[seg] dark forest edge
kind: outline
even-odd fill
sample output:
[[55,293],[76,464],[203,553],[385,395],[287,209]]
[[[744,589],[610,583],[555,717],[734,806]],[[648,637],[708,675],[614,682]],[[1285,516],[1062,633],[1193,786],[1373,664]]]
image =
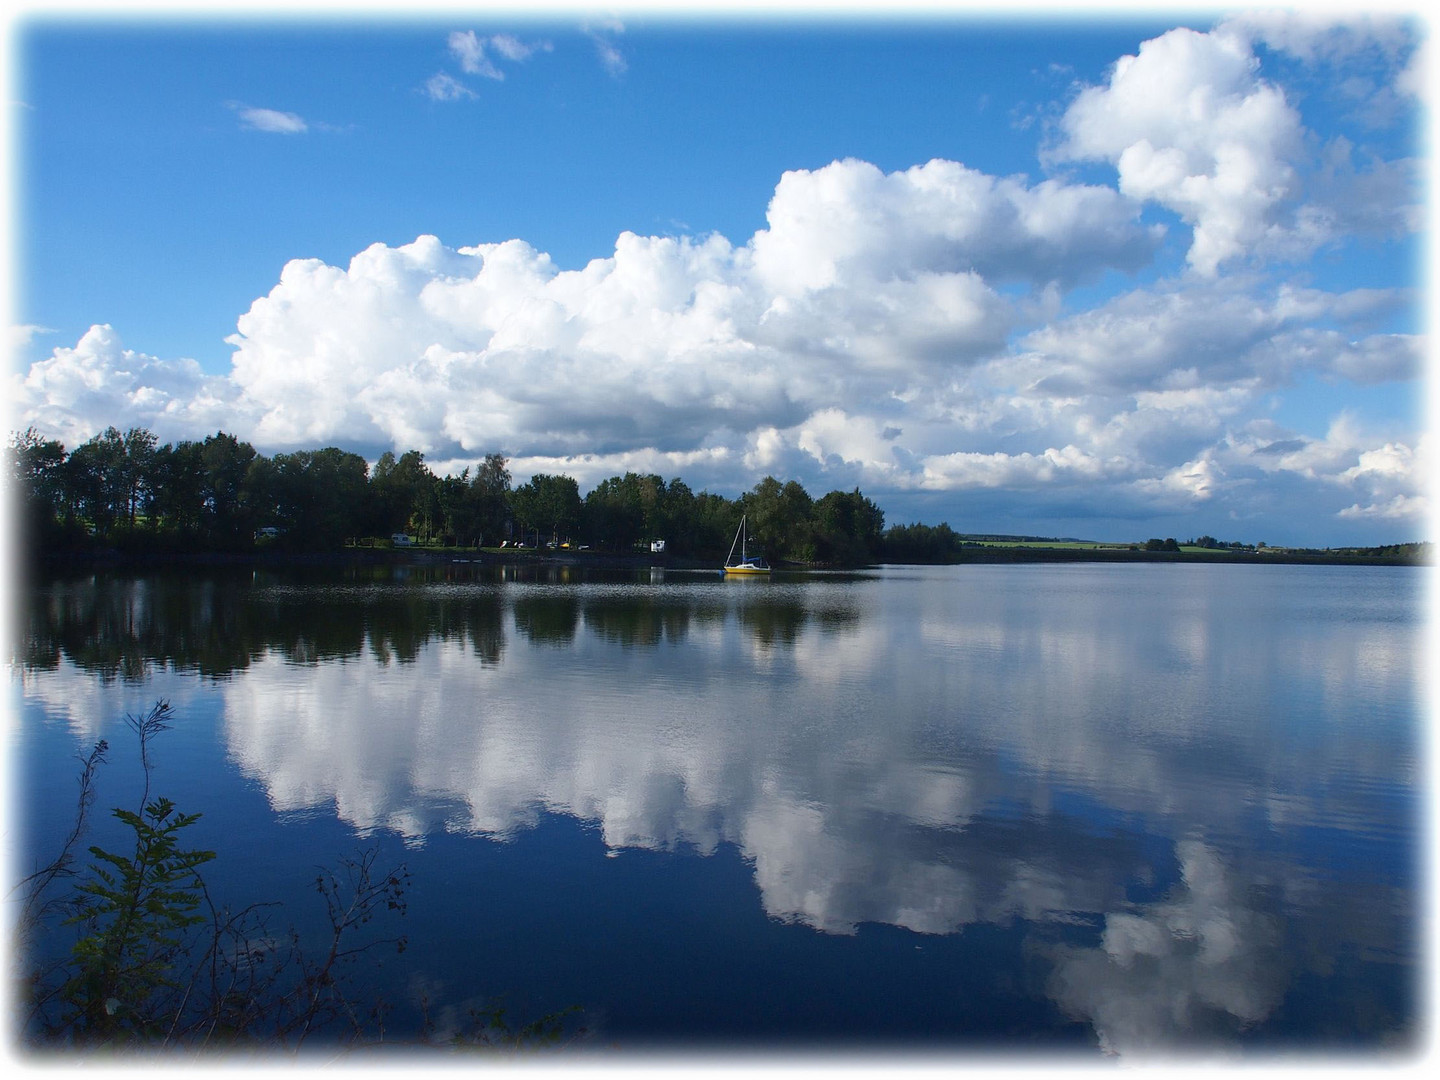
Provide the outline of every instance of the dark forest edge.
[[851,568],[882,563],[932,564],[1033,561],[1184,561],[1427,564],[1434,560],[1430,542],[1324,549],[1279,548],[1203,536],[1179,542],[1172,538],[1123,543],[957,533],[948,523],[884,526],[884,512],[857,488],[813,498],[801,484],[768,476],[736,499],[690,488],[682,479],[630,472],[603,480],[582,498],[574,477],[539,473],[515,487],[505,457],[494,453],[457,475],[435,476],[419,451],[382,454],[373,468],[358,454],[334,447],[266,456],[223,430],[203,440],[161,444],[150,430],[109,428],[71,451],[32,428],[13,435],[6,449],[6,477],[12,485],[17,551],[30,564],[96,560],[156,561],[216,558],[283,560],[318,556],[422,558],[503,548],[498,557],[709,565],[724,557],[743,514],[753,542],[778,566]]

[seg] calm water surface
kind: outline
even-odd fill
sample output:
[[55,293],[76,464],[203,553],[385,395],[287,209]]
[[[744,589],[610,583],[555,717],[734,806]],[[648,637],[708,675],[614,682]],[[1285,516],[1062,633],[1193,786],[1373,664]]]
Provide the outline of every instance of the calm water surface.
[[1411,568],[1087,564],[910,568],[737,582],[701,574],[520,570],[457,566],[90,578],[38,585],[17,598],[11,745],[24,863],[54,850],[68,821],[78,754],[103,737],[112,745],[98,806],[129,805],[138,768],[121,717],[168,698],[177,721],[156,746],[156,790],[204,816],[191,839],[220,853],[208,880],[233,903],[283,898],[289,920],[310,931],[313,868],[370,844],[412,871],[407,952],[374,975],[402,1030],[425,999],[440,1025],[497,996],[521,1019],[578,1004],[602,1046],[840,1044],[1124,1055],[1149,1050],[1384,1050],[1413,1047],[1424,1033],[1416,973],[1422,968],[1423,598],[1429,571]]

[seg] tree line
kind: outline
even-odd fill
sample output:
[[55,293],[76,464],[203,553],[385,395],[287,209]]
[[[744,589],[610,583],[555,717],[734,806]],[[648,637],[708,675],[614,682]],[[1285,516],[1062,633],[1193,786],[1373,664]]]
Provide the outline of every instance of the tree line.
[[717,557],[726,554],[742,515],[747,515],[751,542],[774,561],[853,566],[881,559],[885,540],[883,511],[857,489],[813,498],[800,483],[767,477],[737,499],[692,489],[682,480],[631,472],[604,480],[582,498],[574,477],[540,473],[515,486],[504,455],[492,454],[457,475],[436,476],[419,451],[382,454],[372,468],[361,455],[334,447],[268,455],[223,430],[202,440],[161,444],[149,429],[111,427],[72,450],[32,428],[12,436],[6,455],[22,550],[55,554],[92,550],[241,552],[263,545],[294,551],[328,551],[357,540],[403,534],[422,544],[475,547],[514,543],[580,547],[625,553],[663,538],[667,552],[682,557]]

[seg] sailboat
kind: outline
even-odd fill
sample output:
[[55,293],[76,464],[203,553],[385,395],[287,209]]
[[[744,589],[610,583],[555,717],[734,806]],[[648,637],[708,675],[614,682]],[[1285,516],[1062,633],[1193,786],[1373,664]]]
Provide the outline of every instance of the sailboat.
[[[746,517],[743,515],[725,564],[722,570],[722,575],[758,575],[770,573],[770,568],[763,559],[757,556],[748,556],[746,549],[747,534],[746,529]],[[741,550],[738,561],[734,558],[737,544]]]

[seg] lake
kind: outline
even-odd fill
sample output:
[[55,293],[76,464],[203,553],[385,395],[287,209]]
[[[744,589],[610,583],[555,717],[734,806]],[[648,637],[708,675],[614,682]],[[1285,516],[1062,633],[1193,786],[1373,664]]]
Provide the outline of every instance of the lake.
[[409,868],[404,951],[362,977],[394,1007],[388,1030],[402,1040],[424,1013],[442,1033],[474,1006],[497,1001],[519,1021],[575,1006],[587,1030],[576,1051],[863,1047],[963,1054],[1059,1053],[1076,1061],[1157,1053],[1359,1052],[1367,1059],[1420,1046],[1424,1032],[1425,595],[1428,568],[1069,564],[906,567],[737,581],[710,574],[457,564],[99,575],[34,584],[15,594],[9,743],[21,869],[54,854],[73,817],[79,754],[108,739],[92,831],[101,843],[118,835],[103,811],[134,803],[141,774],[124,718],[168,699],[174,724],[154,741],[154,791],[203,816],[189,839],[218,853],[205,878],[231,904],[276,900],[304,938],[319,932],[313,868],[372,847],[379,863]]

